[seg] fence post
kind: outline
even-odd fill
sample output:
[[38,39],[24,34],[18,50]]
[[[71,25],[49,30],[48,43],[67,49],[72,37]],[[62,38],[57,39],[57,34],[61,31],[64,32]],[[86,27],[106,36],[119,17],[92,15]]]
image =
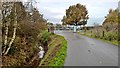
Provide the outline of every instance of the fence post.
[[104,36],[104,30],[102,34],[103,34],[103,38]]

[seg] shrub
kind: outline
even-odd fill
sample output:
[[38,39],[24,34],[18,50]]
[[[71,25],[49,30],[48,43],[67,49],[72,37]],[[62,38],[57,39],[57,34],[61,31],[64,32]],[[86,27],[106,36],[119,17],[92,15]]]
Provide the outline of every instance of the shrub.
[[50,33],[46,31],[43,31],[41,35],[41,39],[40,39],[42,44],[44,44],[50,40]]
[[109,31],[111,32],[106,32],[104,39],[107,40],[112,41],[113,40],[117,40],[118,38],[118,34],[115,32]]

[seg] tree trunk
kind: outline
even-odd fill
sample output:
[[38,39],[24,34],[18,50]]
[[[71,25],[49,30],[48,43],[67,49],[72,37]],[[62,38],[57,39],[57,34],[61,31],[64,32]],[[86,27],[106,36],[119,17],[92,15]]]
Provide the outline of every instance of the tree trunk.
[[6,22],[5,25],[5,35],[4,44],[4,48],[3,53],[5,53],[7,43],[8,33],[8,22]]
[[84,32],[86,32],[86,28],[84,24],[83,27],[84,25]]
[[16,28],[17,24],[17,16],[15,3],[14,2],[15,12],[15,20],[13,32],[13,36],[11,40],[5,53],[3,54],[6,55],[7,55],[9,51],[14,40],[15,40],[17,27]]
[[[9,30],[8,26],[10,19],[10,17],[5,23],[5,31],[4,42],[4,46],[2,54],[3,53],[4,54],[7,46],[8,34],[8,28]],[[4,15],[7,15],[7,14],[9,11],[4,10],[6,11]],[[4,17],[5,17],[6,16],[4,16]]]

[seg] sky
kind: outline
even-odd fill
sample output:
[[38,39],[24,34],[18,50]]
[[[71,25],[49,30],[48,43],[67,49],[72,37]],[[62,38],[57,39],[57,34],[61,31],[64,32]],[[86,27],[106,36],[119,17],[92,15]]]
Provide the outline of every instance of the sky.
[[69,8],[70,5],[74,5],[78,3],[83,4],[81,5],[86,5],[86,7],[88,11],[89,19],[87,23],[88,26],[93,25],[93,23],[103,24],[101,23],[103,22],[105,17],[108,13],[109,9],[116,9],[118,6],[118,1],[120,0],[36,0],[37,4],[36,2],[37,9],[41,12],[39,13],[43,14],[45,19],[49,19],[47,20],[55,24],[58,23],[62,23],[61,20],[65,14],[65,10]]

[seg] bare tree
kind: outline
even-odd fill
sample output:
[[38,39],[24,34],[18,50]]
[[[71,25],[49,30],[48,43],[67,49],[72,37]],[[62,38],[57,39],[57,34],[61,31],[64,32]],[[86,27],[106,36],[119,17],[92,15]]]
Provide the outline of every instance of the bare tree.
[[4,41],[4,47],[3,52],[4,54],[7,46],[8,34],[8,28],[10,20],[10,19],[7,18],[7,17],[10,13],[11,9],[9,8],[11,7],[9,3],[3,2],[3,6],[2,4],[3,10],[2,11],[4,22],[4,26],[2,27],[6,27],[5,28],[4,32],[5,30]]
[[13,18],[15,18],[14,22],[13,35],[7,49],[5,53],[4,52],[4,56],[5,54],[6,56],[9,51],[14,40],[15,40],[17,27],[17,16],[16,7],[16,3],[14,3],[14,11],[15,17]]
[[[2,14],[3,12],[3,16],[4,20],[3,18],[4,24],[4,30],[3,28],[4,34],[4,45],[3,52],[1,52],[5,55],[7,55],[9,51],[14,40],[15,40],[17,27],[16,28],[17,24],[17,18],[16,7],[16,3],[14,2],[12,3],[8,2],[4,2],[3,6],[2,4],[3,9]],[[13,24],[13,30],[12,39],[11,37],[10,41],[9,43],[8,38],[9,28],[10,24]],[[8,16],[11,14],[13,8],[14,10],[13,9],[14,15],[14,23],[10,23],[12,19]]]

